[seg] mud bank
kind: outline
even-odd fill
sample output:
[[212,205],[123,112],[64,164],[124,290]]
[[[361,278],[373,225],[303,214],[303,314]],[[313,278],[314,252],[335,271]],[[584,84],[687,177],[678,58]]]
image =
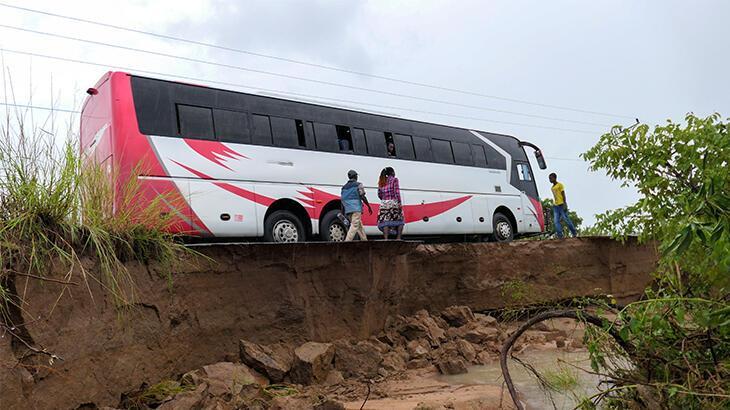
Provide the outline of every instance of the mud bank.
[[647,284],[657,256],[652,248],[629,242],[625,246],[607,239],[596,238],[504,244],[460,244],[438,245],[375,242],[371,243],[215,246],[198,248],[207,258],[189,259],[175,272],[172,286],[157,274],[157,266],[128,265],[137,283],[137,303],[122,316],[100,286],[72,287],[59,297],[61,285],[17,277],[13,287],[26,298],[21,319],[34,344],[63,357],[50,365],[44,356],[28,359],[28,350],[7,336],[0,338],[0,408],[76,408],[85,404],[116,405],[122,393],[138,388],[141,381],[155,382],[210,363],[217,363],[238,355],[239,338],[259,343],[329,341],[341,338],[365,338],[382,330],[388,315],[410,315],[420,309],[439,310],[452,305],[467,305],[476,311],[517,303],[555,300],[573,296],[608,293],[620,299],[636,298]]

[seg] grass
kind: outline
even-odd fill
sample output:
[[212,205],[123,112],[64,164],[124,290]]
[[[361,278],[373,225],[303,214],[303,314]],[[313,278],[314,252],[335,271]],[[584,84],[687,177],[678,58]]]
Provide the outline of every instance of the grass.
[[[135,299],[135,283],[124,263],[135,259],[141,262],[159,261],[170,269],[181,251],[188,252],[174,236],[165,230],[171,221],[165,205],[166,195],[161,195],[148,206],[140,207],[135,199],[143,189],[136,177],[142,169],[132,170],[130,177],[120,179],[117,166],[106,167],[83,159],[79,153],[77,136],[70,127],[65,130],[47,130],[49,124],[56,123],[52,119],[36,124],[30,111],[7,112],[0,126],[0,326],[12,326],[20,320],[19,313],[33,295],[10,295],[8,283],[18,276],[35,280],[66,283],[59,298],[69,285],[82,285],[89,293],[94,283],[110,294],[117,307],[131,306]],[[124,181],[116,192],[114,181]],[[112,209],[113,198],[118,199],[116,209]]]
[[562,393],[572,391],[579,386],[579,378],[575,371],[564,367],[559,367],[559,368],[543,372],[542,376],[548,388],[555,392]]

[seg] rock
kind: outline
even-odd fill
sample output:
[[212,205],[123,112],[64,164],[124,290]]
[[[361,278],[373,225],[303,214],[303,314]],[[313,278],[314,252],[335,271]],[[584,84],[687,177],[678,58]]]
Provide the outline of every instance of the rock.
[[374,336],[368,339],[368,341],[374,346],[382,353],[385,353],[390,350],[392,345],[385,343],[376,337]]
[[290,365],[285,358],[278,354],[268,347],[260,345],[244,340],[240,340],[239,344],[240,356],[242,362],[265,375],[273,382],[281,382],[290,369]]
[[335,353],[335,349],[333,345],[329,343],[307,342],[295,349],[294,354],[294,362],[289,373],[291,380],[295,383],[307,385],[324,381],[332,367],[332,363]]
[[476,319],[471,309],[467,306],[450,306],[441,313],[441,317],[452,327],[460,327]]
[[418,369],[428,367],[430,364],[429,360],[425,358],[418,358],[420,359],[416,359],[410,360],[407,364],[407,368],[410,369]]
[[341,403],[331,399],[326,399],[325,401],[314,406],[314,410],[345,410],[345,406]]
[[203,382],[208,384],[208,393],[215,396],[234,395],[238,395],[244,385],[255,384],[266,386],[268,384],[268,380],[247,366],[242,364],[227,362],[222,362],[205,366],[198,372],[198,377],[192,376],[193,380],[198,379],[196,384]]
[[271,400],[268,410],[313,410],[314,406],[311,404],[309,399],[304,397],[297,397],[288,396],[284,397],[277,397]]
[[468,372],[466,364],[462,358],[448,358],[437,361],[436,366],[441,373],[446,375],[461,374]]
[[446,340],[446,333],[428,313],[426,310],[420,310],[412,317],[406,319],[404,323],[397,327],[399,333],[409,341],[424,338],[429,341],[430,345],[433,347],[438,347],[440,343]]
[[456,340],[456,346],[459,353],[468,363],[473,363],[477,355],[476,349],[474,347],[471,343],[465,340]]
[[486,326],[496,326],[499,324],[498,323],[497,319],[492,316],[479,313],[477,313],[473,316],[475,316],[475,320],[481,323]]
[[460,328],[459,329],[459,333],[462,338],[470,342],[478,345],[482,345],[489,341],[497,341],[502,333],[497,329],[493,327],[488,327],[479,322],[472,322]]
[[411,359],[424,357],[430,352],[430,348],[429,343],[422,339],[418,340],[413,340],[408,342],[406,346],[407,351]]
[[475,359],[476,364],[486,365],[492,363],[495,359],[495,357],[486,350],[483,351],[478,353]]
[[556,347],[559,348],[565,348],[566,346],[566,339],[563,337],[558,337],[555,339]]
[[178,394],[170,401],[164,403],[157,408],[160,410],[185,410],[198,409],[206,397],[206,391],[207,385],[203,384],[199,384],[195,390],[187,391]]
[[404,370],[406,367],[406,362],[398,353],[394,352],[389,352],[383,356],[382,367],[389,372],[400,371]]
[[344,378],[341,372],[337,370],[331,370],[328,374],[325,380],[324,384],[328,386],[336,385],[341,383],[344,382]]
[[377,348],[367,341],[363,341],[353,344],[347,341],[342,340],[334,342],[335,352],[334,367],[341,372],[345,378],[373,378],[377,376],[382,360],[382,356]]

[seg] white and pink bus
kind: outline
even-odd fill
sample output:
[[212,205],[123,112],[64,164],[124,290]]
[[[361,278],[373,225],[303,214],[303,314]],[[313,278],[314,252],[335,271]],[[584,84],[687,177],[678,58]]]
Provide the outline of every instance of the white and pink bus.
[[[329,241],[343,241],[346,232],[336,214],[340,211],[339,195],[349,169],[356,169],[374,207],[374,215],[363,215],[367,235],[377,235],[377,180],[383,167],[393,167],[400,181],[406,225],[403,234],[410,237],[474,236],[506,241],[518,236],[541,232],[545,225],[534,178],[524,146],[533,147],[541,169],[545,164],[537,147],[510,136],[440,125],[333,107],[136,76],[121,72],[108,72],[92,87],[81,111],[81,153],[110,168],[117,168],[120,182],[126,177],[139,178],[141,193],[137,201],[150,201],[161,193],[174,194],[180,201],[170,202],[168,212],[174,215],[173,232],[200,237],[234,238],[261,237],[273,242],[294,242],[318,238]],[[393,142],[396,152],[388,152],[387,144]],[[144,170],[143,175],[133,174],[134,169]]]

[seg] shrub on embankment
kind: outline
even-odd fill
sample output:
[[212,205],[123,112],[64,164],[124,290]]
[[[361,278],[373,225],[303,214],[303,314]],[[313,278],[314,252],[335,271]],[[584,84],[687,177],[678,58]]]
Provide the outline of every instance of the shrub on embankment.
[[[134,283],[123,263],[129,259],[170,261],[180,245],[163,229],[169,221],[160,216],[160,208],[157,203],[145,209],[135,207],[133,200],[138,188],[134,177],[117,192],[118,206],[112,215],[113,173],[81,158],[74,134],[70,131],[61,136],[54,130],[50,132],[33,122],[29,112],[16,112],[12,116],[8,114],[0,127],[0,327],[30,349],[34,350],[28,334],[24,339],[22,312],[25,300],[34,297],[16,290],[15,283],[18,278],[52,282],[62,285],[60,295],[69,287],[88,288],[90,282],[97,282],[112,295],[118,307],[129,306],[134,299]],[[46,120],[44,126],[54,123]]]
[[619,348],[603,333],[596,332],[590,346],[593,370],[607,375],[610,385],[584,404],[593,408],[597,400],[603,399],[612,407],[680,408],[687,409],[730,407],[730,166],[730,121],[716,114],[703,119],[688,113],[685,124],[671,122],[653,129],[643,124],[626,129],[617,126],[584,155],[594,170],[605,169],[609,176],[637,189],[641,197],[636,203],[598,216],[597,227],[618,237],[637,233],[642,241],[654,240],[660,244],[661,258],[654,285],[646,291],[646,298],[617,311],[615,319],[605,319],[605,329],[612,330],[628,348]]

